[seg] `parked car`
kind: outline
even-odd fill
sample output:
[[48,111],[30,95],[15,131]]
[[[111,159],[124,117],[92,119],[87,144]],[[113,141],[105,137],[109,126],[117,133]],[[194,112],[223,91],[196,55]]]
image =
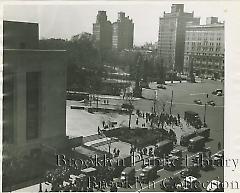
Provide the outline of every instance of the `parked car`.
[[207,192],[223,192],[224,190],[222,182],[221,182],[217,180],[212,180],[208,185],[206,189]]
[[215,106],[216,105],[214,101],[210,100],[212,101],[208,101],[207,104],[213,106]]
[[207,158],[207,156],[205,152],[200,152],[198,153],[194,156],[192,158],[192,162],[195,163],[199,163],[201,159],[203,159]]
[[195,101],[194,99],[194,103],[199,104],[197,105],[202,105],[202,101],[200,99],[196,99]]
[[182,158],[182,150],[176,149],[174,149],[170,152],[169,157],[176,156],[178,156],[181,160]]
[[164,169],[167,170],[175,170],[180,168],[182,163],[182,161],[180,157],[176,156],[172,156],[168,158],[166,164],[165,162]]
[[223,163],[224,155],[224,151],[221,151],[221,152],[214,154],[212,157],[214,165],[218,166],[219,164],[221,166]]
[[161,84],[162,85],[158,85],[157,88],[160,89],[166,89],[166,87],[165,86]]
[[218,95],[216,94],[221,93],[222,95],[223,91],[222,89],[217,89],[212,92],[213,95]]
[[134,109],[134,106],[132,104],[126,103],[124,103],[120,106],[124,109],[129,109],[127,110],[131,109]]
[[218,96],[223,96],[223,93],[219,92],[215,95]]
[[176,185],[180,183],[181,181],[181,179],[179,177],[175,176],[171,177],[169,177],[164,179],[162,182],[161,184],[160,182],[160,187],[162,190],[169,191],[173,192],[176,188]]
[[192,176],[187,176],[184,180],[184,181],[179,184],[176,185],[177,191],[184,192],[199,192],[201,191],[201,187],[199,182],[197,178]]
[[200,170],[197,164],[192,165],[194,166],[190,166],[186,168],[180,172],[181,177],[184,178],[191,175],[192,176],[196,177],[200,176]]

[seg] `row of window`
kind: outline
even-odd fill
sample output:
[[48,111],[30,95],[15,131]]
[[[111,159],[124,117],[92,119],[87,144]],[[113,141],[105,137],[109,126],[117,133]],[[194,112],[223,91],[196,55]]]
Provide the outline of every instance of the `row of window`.
[[[38,138],[39,134],[40,124],[40,106],[41,108],[40,99],[40,82],[41,76],[40,72],[27,72],[26,75],[26,139],[29,140]],[[3,142],[12,143],[14,142],[14,111],[13,106],[14,102],[14,78],[12,74],[11,79],[5,81],[4,84],[4,91],[5,93],[9,93],[11,94],[6,97],[4,97],[4,101],[3,105],[5,110],[3,119],[6,124],[3,125]]]
[[185,38],[188,40],[200,40],[198,41],[205,40],[209,40],[213,41],[215,39],[218,41],[222,40],[221,39],[221,37],[213,38],[215,37],[192,37],[192,38],[188,36]]
[[208,46],[208,45],[212,46],[217,45],[215,46],[219,46],[223,45],[219,42],[214,43],[212,42],[189,42],[189,41],[184,44],[188,45],[192,44],[190,45],[201,45]]
[[206,48],[208,47],[199,47],[193,46],[191,47],[186,47],[186,51],[190,51],[190,50],[194,51],[198,51],[201,52],[199,51],[208,52],[220,52],[221,50],[221,48],[219,47],[215,48],[211,47]]
[[[224,57],[224,54],[220,54],[214,53],[216,54],[208,53],[194,53],[194,55],[198,55],[201,56],[201,55],[213,57],[215,56],[220,57],[218,56],[223,57]],[[192,52],[186,52],[186,54],[192,54]]]

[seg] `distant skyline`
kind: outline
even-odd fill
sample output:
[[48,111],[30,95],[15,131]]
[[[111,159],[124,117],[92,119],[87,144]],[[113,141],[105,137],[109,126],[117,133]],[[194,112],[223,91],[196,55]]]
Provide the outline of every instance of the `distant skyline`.
[[[164,1],[160,2],[150,1],[140,2],[98,2],[75,2],[78,4],[72,5],[64,2],[60,5],[55,4],[43,5],[32,4],[20,5],[4,5],[3,10],[3,16],[4,20],[10,20],[26,22],[34,22],[39,23],[40,33],[40,38],[56,38],[69,39],[74,35],[84,32],[92,33],[92,25],[96,22],[97,11],[102,10],[107,11],[108,18],[112,23],[116,21],[118,12],[122,11],[134,21],[134,45],[142,45],[147,42],[156,42],[158,39],[159,17],[162,17],[164,12],[170,12],[172,3]],[[201,24],[205,24],[206,18],[213,16],[218,17],[220,21],[225,21],[225,16],[224,1],[196,2],[198,1],[182,2],[178,1],[175,3],[184,3],[184,12],[190,12],[194,11],[194,17],[201,17]]]

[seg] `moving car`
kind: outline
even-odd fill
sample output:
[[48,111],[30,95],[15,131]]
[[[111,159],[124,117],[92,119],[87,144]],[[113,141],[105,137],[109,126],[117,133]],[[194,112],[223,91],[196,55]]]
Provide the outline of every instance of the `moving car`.
[[210,100],[212,101],[208,101],[207,104],[213,106],[215,106],[216,105],[214,101]]
[[217,180],[212,180],[208,185],[206,189],[207,192],[223,192],[224,190],[222,182],[221,182]]
[[200,99],[196,99],[195,101],[194,99],[194,103],[199,104],[197,105],[202,105],[202,101]]

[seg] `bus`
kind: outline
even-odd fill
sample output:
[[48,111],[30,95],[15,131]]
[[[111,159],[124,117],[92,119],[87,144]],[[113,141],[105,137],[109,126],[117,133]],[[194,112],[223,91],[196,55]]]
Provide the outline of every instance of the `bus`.
[[200,151],[198,150],[203,150],[205,146],[205,137],[199,136],[197,136],[189,140],[188,151],[193,152]]
[[187,133],[181,136],[180,141],[180,145],[183,146],[188,146],[189,142],[190,139],[196,136],[196,133],[194,132],[191,132]]
[[169,140],[165,140],[157,144],[157,148],[155,150],[155,156],[161,157],[165,155],[165,156],[169,154],[173,149],[173,141]]

